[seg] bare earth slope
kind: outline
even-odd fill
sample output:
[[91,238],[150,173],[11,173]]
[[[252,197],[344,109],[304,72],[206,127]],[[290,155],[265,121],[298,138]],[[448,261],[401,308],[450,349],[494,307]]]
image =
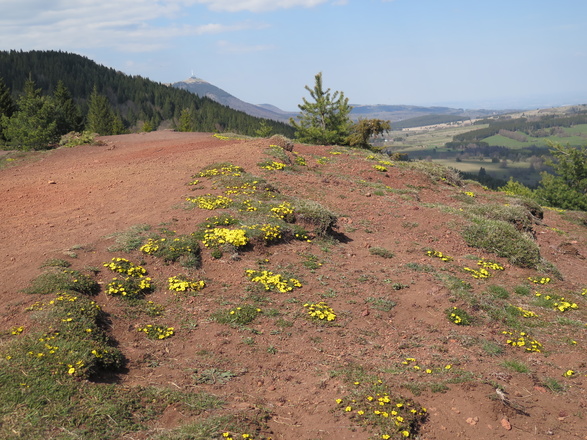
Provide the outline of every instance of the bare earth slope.
[[[62,148],[0,170],[0,330],[35,324],[23,310],[41,297],[20,292],[41,272],[41,263],[54,258],[68,259],[76,269],[100,268],[97,278],[103,286],[113,277],[102,266],[117,255],[143,264],[159,287],[148,299],[166,307],[159,321],[176,329],[176,335],[162,341],[150,340],[135,329],[146,322],[130,313],[122,300],[100,293],[95,299],[111,316],[111,334],[128,360],[127,370],[116,376],[120,386],[150,385],[188,390],[205,389],[227,402],[219,412],[270,415],[260,434],[275,439],[324,439],[333,440],[378,438],[337,406],[336,400],[349,393],[355,385],[344,380],[344,372],[364,369],[382,378],[400,394],[426,408],[429,417],[418,433],[420,439],[587,439],[587,297],[579,293],[587,287],[587,227],[568,221],[565,214],[546,209],[544,221],[532,227],[543,258],[554,264],[565,280],[555,279],[546,288],[528,283],[528,277],[545,276],[535,270],[516,267],[492,253],[469,247],[459,233],[468,222],[459,212],[474,203],[509,203],[503,196],[470,183],[458,188],[396,163],[379,172],[368,152],[295,144],[294,151],[308,163],[293,170],[271,171],[259,168],[258,163],[272,158],[266,154],[270,140],[221,140],[204,133],[153,132],[101,138],[106,145]],[[220,212],[186,208],[186,196],[223,193],[204,178],[196,189],[187,185],[204,166],[227,161],[265,179],[287,197],[314,200],[339,215],[335,239],[288,242],[254,249],[216,259],[204,248],[201,268],[191,274],[206,281],[207,287],[194,296],[174,295],[165,288],[166,278],[187,271],[138,252],[109,252],[117,234],[141,223],[190,235],[207,218]],[[503,286],[514,305],[533,310],[549,323],[535,326],[532,336],[544,343],[543,352],[528,352],[506,344],[505,323],[488,318],[482,304],[490,286]],[[243,273],[261,267],[297,276],[304,286],[287,293],[256,291]],[[263,315],[246,327],[232,327],[211,321],[212,312],[249,302],[274,313]],[[191,421],[190,417],[171,406],[148,430],[127,434],[129,439],[147,439]],[[325,301],[337,312],[336,326],[320,325],[306,319],[303,303]],[[533,303],[535,291],[564,295],[579,306],[563,314]],[[467,281],[479,299],[477,307],[452,294],[446,280],[448,275]],[[505,266],[488,280],[473,279],[462,267],[475,267],[481,257]],[[479,318],[470,326],[457,326],[446,318],[445,310],[458,305]],[[203,371],[231,372],[233,377],[223,380],[201,380]],[[506,366],[513,359],[529,367],[527,372],[517,372]],[[448,262],[427,255],[427,250],[437,250],[455,259]],[[528,285],[532,291],[526,298],[515,293],[516,286]],[[393,258],[379,257],[373,248],[390,249]],[[505,403],[496,392],[497,386],[509,393]],[[563,377],[567,370],[574,370],[574,377]]]

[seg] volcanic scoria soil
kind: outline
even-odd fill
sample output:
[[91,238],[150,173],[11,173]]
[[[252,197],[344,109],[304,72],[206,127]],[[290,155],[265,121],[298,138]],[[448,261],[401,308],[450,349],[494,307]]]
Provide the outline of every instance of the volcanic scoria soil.
[[[386,173],[375,170],[363,151],[344,150],[338,155],[330,147],[295,145],[294,150],[308,162],[296,172],[262,170],[257,163],[272,158],[265,153],[270,140],[220,140],[207,133],[162,132],[102,137],[103,145],[66,148],[34,154],[0,170],[0,331],[16,325],[35,325],[23,310],[42,297],[21,292],[41,271],[42,262],[55,258],[67,259],[75,269],[102,268],[97,277],[104,286],[111,277],[101,265],[119,256],[143,263],[161,287],[148,298],[167,307],[161,322],[176,328],[176,335],[163,341],[148,340],[136,329],[140,324],[120,299],[100,293],[95,299],[111,317],[111,334],[128,360],[127,370],[115,376],[120,386],[150,385],[190,391],[205,390],[227,401],[222,411],[257,415],[264,411],[270,415],[263,435],[275,439],[366,439],[375,437],[355,424],[334,402],[353,389],[340,372],[360,364],[392,385],[395,391],[425,407],[430,415],[420,431],[420,439],[587,439],[587,338],[585,325],[574,327],[576,345],[563,344],[558,327],[535,329],[545,345],[545,353],[526,353],[504,344],[503,323],[483,322],[470,326],[457,326],[447,320],[445,310],[456,305],[437,274],[475,264],[477,258],[487,258],[506,267],[488,281],[476,280],[463,272],[457,274],[481,293],[488,284],[502,285],[510,292],[538,272],[509,265],[507,261],[483,250],[470,248],[459,234],[467,220],[438,206],[463,207],[463,191],[475,192],[475,203],[502,201],[504,197],[472,183],[456,188],[404,167],[390,166]],[[315,200],[339,215],[335,240],[294,241],[213,259],[208,249],[203,250],[203,265],[196,273],[208,286],[195,296],[174,295],[164,288],[166,278],[186,270],[139,253],[110,252],[118,234],[142,223],[188,234],[217,212],[186,208],[186,197],[220,191],[203,182],[203,191],[188,186],[192,176],[204,167],[217,162],[231,162],[272,183],[284,196]],[[587,287],[586,227],[566,221],[560,213],[545,209],[545,219],[533,228],[543,257],[555,265],[565,279],[552,281],[565,293]],[[303,287],[287,293],[255,292],[243,273],[265,259],[273,271],[289,271],[302,280]],[[242,330],[210,321],[214,311],[256,299],[262,309],[279,311],[281,319],[264,315]],[[129,439],[145,439],[157,432],[191,421],[189,416],[170,406],[148,431],[128,434]],[[325,301],[337,312],[337,326],[318,325],[305,318],[303,303]],[[559,316],[586,323],[587,302],[578,296],[579,309]],[[231,372],[233,377],[199,383],[194,378],[207,371]],[[529,365],[530,373],[516,373],[501,364],[514,358]],[[543,382],[550,377],[565,385],[564,392],[552,392]],[[449,263],[425,255],[430,248],[455,258]],[[393,258],[383,258],[369,252],[375,246],[393,251]],[[433,382],[435,378],[444,384],[436,389],[418,384]],[[498,385],[508,392],[506,403],[495,390]],[[319,266],[303,265],[310,255],[317,259]],[[570,368],[579,373],[569,380],[562,375]],[[449,364],[452,369],[427,375],[425,369],[442,370]],[[504,352],[490,353],[489,347],[501,347]],[[417,359],[405,366],[405,358]],[[540,309],[538,314],[556,313]]]

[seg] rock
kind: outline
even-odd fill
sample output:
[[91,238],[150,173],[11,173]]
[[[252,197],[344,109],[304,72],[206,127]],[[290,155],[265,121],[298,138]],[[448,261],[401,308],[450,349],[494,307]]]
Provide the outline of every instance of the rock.
[[466,419],[466,422],[472,426],[476,425],[478,421],[478,417],[473,417],[475,418],[470,417]]
[[501,424],[504,429],[508,430],[508,431],[512,429],[511,423],[506,419],[508,418],[504,418],[501,420]]
[[51,184],[56,184],[56,181],[52,180],[50,180],[46,183]]

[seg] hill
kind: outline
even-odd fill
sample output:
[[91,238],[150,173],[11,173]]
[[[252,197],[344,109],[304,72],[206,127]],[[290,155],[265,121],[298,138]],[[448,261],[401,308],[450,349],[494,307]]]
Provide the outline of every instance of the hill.
[[[397,128],[412,127],[435,124],[440,122],[431,122],[425,119],[429,118],[434,121],[439,121],[443,115],[446,119],[441,122],[451,122],[457,120],[465,120],[501,114],[510,112],[506,110],[501,111],[480,109],[476,110],[468,109],[459,109],[447,107],[430,107],[407,105],[361,105],[353,104],[353,109],[350,116],[355,120],[362,118],[375,118],[397,122],[402,121],[402,124],[397,125]],[[396,129],[396,124],[393,124],[393,128]]]
[[297,114],[284,112],[273,106],[259,106],[247,103],[239,99],[225,91],[215,86],[204,80],[195,77],[191,77],[184,81],[176,82],[171,85],[176,88],[186,90],[201,97],[207,97],[225,106],[248,114],[252,116],[289,123],[289,117],[293,117]]
[[[366,105],[354,104],[349,116],[354,122],[361,118],[368,119],[374,118],[395,122],[394,129],[467,120],[475,118],[492,116],[509,112],[508,111],[484,110],[469,110],[444,107],[429,107],[405,105]],[[200,78],[192,77],[184,81],[173,83],[173,87],[189,91],[201,97],[207,97],[230,108],[244,112],[250,115],[280,121],[287,123],[292,117],[296,117],[297,113],[284,111],[270,104],[255,105],[243,101],[220,88]],[[299,93],[303,94],[303,90]]]
[[[88,100],[95,86],[98,92],[108,98],[110,104],[123,121],[125,128],[135,131],[140,130],[145,121],[155,128],[170,128],[178,121],[183,110],[188,108],[193,116],[193,130],[200,131],[236,132],[253,136],[260,126],[262,119],[220,104],[209,98],[203,97],[137,76],[131,76],[99,64],[85,57],[75,54],[58,51],[12,51],[0,51],[0,75],[14,96],[18,96],[23,90],[25,82],[30,77],[45,95],[53,93],[59,81],[63,82],[85,117],[88,110]],[[266,120],[266,124],[276,133],[292,137],[293,129],[289,125],[273,120]]]
[[255,438],[336,440],[377,438],[476,439],[551,437],[585,439],[587,279],[584,269],[587,246],[586,214],[544,209],[461,180],[448,169],[424,162],[402,163],[361,150],[295,145],[291,153],[275,146],[280,139],[238,140],[197,133],[160,132],[100,138],[102,144],[2,157],[0,227],[0,298],[2,322],[0,366],[2,438],[187,439]]

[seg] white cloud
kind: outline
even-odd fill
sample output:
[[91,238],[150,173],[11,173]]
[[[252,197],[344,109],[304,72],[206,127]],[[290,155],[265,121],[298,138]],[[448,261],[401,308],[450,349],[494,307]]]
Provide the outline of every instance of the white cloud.
[[263,25],[247,22],[228,25],[216,23],[181,25],[173,24],[173,19],[179,17],[186,5],[193,4],[195,0],[120,0],[2,0],[2,14],[0,14],[0,49],[59,49],[68,50],[98,48],[111,48],[115,50],[131,52],[147,52],[161,49],[170,46],[174,38],[213,34],[261,28]]
[[191,0],[199,3],[208,5],[209,9],[216,11],[238,12],[239,11],[264,12],[279,9],[286,9],[294,7],[301,7],[310,8],[328,2],[328,0]]

